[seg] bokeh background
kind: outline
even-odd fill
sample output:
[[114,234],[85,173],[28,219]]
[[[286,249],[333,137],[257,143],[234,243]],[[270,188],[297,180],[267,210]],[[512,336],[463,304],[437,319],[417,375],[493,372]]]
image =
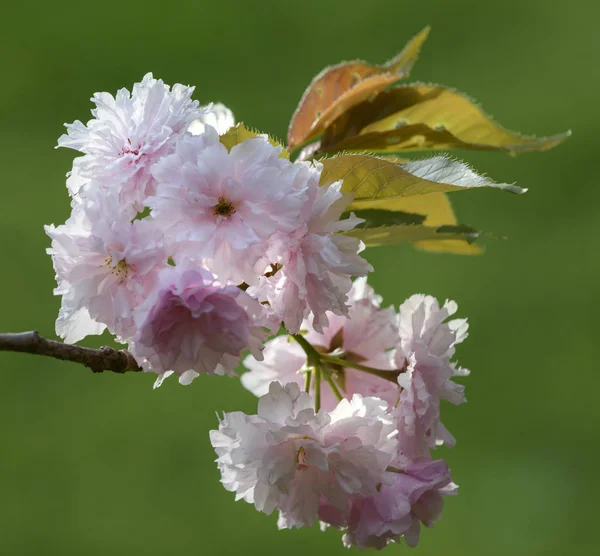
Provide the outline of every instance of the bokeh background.
[[[91,93],[131,86],[149,70],[166,81],[197,85],[196,98],[205,103],[216,99],[232,107],[239,120],[281,137],[306,84],[325,65],[359,57],[382,63],[427,23],[433,28],[411,78],[453,86],[470,94],[507,127],[544,136],[571,128],[574,136],[554,151],[511,157],[502,154],[455,152],[495,179],[531,188],[521,198],[492,190],[456,194],[452,197],[462,222],[508,237],[508,241],[488,241],[486,255],[475,257],[424,254],[407,247],[377,248],[366,254],[377,269],[370,280],[389,304],[397,304],[414,291],[458,300],[460,316],[469,316],[472,336],[459,349],[459,361],[473,371],[467,381],[468,405],[444,408],[444,421],[459,439],[454,450],[441,449],[461,487],[460,496],[448,501],[442,522],[424,533],[416,555],[591,555],[599,545],[594,523],[598,496],[598,463],[592,452],[599,430],[598,392],[599,212],[598,153],[599,117],[599,2],[543,0],[393,2],[389,0],[285,1],[74,2],[34,1],[4,4],[0,18],[0,209],[0,331],[36,330],[51,337],[60,299],[52,297],[54,278],[42,224],[64,222],[70,209],[63,179],[75,153],[54,148],[64,122],[88,119]],[[168,380],[160,390],[152,390],[153,376],[95,374],[75,365],[26,355],[0,353],[0,555],[266,555],[345,554],[336,531],[276,532],[275,516],[265,517],[221,488],[207,432],[216,425],[215,410],[255,411],[255,399],[232,378],[200,378],[189,388]],[[409,548],[391,545],[385,552],[393,555]],[[108,341],[102,337],[89,342],[95,347]]]

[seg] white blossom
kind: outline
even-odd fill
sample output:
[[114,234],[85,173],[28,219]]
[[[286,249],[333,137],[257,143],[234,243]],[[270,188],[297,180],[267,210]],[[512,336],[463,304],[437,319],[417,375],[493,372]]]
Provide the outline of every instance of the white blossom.
[[280,510],[280,527],[309,526],[316,520],[321,496],[341,510],[345,510],[352,494],[373,495],[381,483],[389,480],[385,471],[396,452],[395,427],[384,402],[375,398],[364,398],[358,395],[349,400],[342,400],[332,412],[314,412],[312,398],[293,383],[283,386],[274,381],[266,395],[259,399],[257,416],[248,416],[241,413],[225,414],[217,431],[211,431],[211,441],[218,455],[218,463],[225,488],[236,493],[236,498],[253,503],[258,510],[270,514],[275,508]]
[[92,111],[93,118],[86,125],[79,121],[66,125],[67,133],[59,138],[58,146],[72,148],[85,155],[75,160],[73,171],[70,175],[67,184],[72,195],[85,195],[90,189],[99,188],[117,192],[123,208],[132,214],[143,210],[146,197],[154,193],[155,183],[150,171],[153,164],[170,152],[181,135],[186,133],[191,122],[203,115],[203,110],[191,98],[194,88],[177,84],[170,88],[148,72],[141,82],[135,84],[131,93],[126,89],[119,90],[115,97],[106,92],[93,94],[92,101],[96,106]]

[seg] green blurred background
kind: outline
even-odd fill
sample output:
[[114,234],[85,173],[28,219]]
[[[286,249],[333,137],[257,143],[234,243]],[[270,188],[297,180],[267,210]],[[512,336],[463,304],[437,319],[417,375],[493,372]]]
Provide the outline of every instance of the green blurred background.
[[[218,99],[232,108],[239,120],[282,137],[305,85],[325,65],[359,57],[382,63],[427,23],[433,28],[411,78],[445,84],[471,94],[506,127],[543,136],[571,128],[574,136],[556,150],[511,158],[503,154],[455,152],[495,179],[531,188],[523,197],[488,190],[453,195],[461,222],[509,237],[508,241],[488,241],[486,254],[475,258],[421,253],[406,247],[372,249],[366,254],[377,269],[370,280],[390,305],[417,291],[458,300],[460,316],[469,316],[472,333],[459,350],[459,361],[473,371],[467,382],[468,404],[459,408],[446,405],[444,421],[458,438],[457,448],[437,452],[450,462],[461,496],[448,501],[442,522],[424,533],[416,555],[590,555],[598,545],[596,529],[589,526],[597,505],[598,471],[593,452],[599,429],[597,362],[600,244],[597,223],[600,194],[598,183],[599,3],[595,0],[453,1],[408,2],[384,0],[277,2],[244,1],[32,2],[4,4],[0,18],[0,158],[2,182],[0,331],[36,330],[51,337],[60,299],[52,297],[54,278],[42,224],[64,222],[70,208],[63,180],[75,153],[54,148],[64,122],[89,119],[91,93],[129,87],[149,70],[166,81],[197,85],[196,98],[204,103]],[[255,399],[232,378],[201,378],[185,388],[172,379],[153,391],[153,376],[94,374],[79,366],[31,356],[1,353],[0,555],[183,555],[346,554],[336,531],[276,532],[275,516],[264,516],[220,487],[207,432],[216,425],[215,410],[255,412]],[[409,548],[393,546],[386,553],[393,554]]]

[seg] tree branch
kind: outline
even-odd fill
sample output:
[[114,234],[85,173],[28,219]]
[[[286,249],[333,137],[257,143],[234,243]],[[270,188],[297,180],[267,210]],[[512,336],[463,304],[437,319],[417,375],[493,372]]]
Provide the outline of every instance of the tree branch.
[[121,374],[128,372],[137,372],[142,371],[133,356],[125,350],[116,350],[107,346],[96,349],[73,345],[43,338],[35,331],[28,332],[0,334],[0,351],[9,351],[27,353],[52,357],[58,359],[82,364],[89,368],[95,373],[109,371]]

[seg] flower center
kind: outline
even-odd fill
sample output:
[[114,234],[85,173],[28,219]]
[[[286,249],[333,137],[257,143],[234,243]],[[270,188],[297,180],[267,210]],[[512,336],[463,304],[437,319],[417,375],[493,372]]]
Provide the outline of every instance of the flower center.
[[296,468],[299,469],[305,469],[309,467],[306,457],[306,452],[303,446],[297,451],[296,458]]
[[117,277],[119,284],[123,284],[128,278],[131,270],[130,266],[125,259],[120,260],[120,261],[113,265],[113,259],[111,255],[106,257],[105,262],[111,269],[111,273]]
[[218,198],[218,202],[213,208],[213,214],[216,216],[224,216],[224,217],[232,215],[236,212],[235,206],[228,200],[222,196]]
[[132,149],[132,143],[130,139],[128,137],[127,141],[128,143],[121,151],[121,156],[122,156],[126,154],[131,154],[135,156],[139,155],[139,147],[136,149]]

